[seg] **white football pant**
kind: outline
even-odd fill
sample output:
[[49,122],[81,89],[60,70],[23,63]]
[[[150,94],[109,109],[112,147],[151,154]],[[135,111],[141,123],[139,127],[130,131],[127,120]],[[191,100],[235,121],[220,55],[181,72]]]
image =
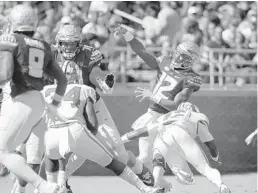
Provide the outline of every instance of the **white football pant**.
[[38,124],[42,117],[44,113],[45,107],[45,102],[42,95],[39,91],[28,91],[14,98],[10,98],[4,101],[2,104],[0,116],[0,149],[8,151],[13,151],[19,145],[23,143],[27,140],[31,133],[33,127]]
[[45,135],[45,154],[48,158],[53,159],[57,159],[64,158],[68,153],[72,152],[77,155],[84,158],[85,160],[88,159],[104,167],[108,165],[112,161],[113,157],[109,152],[95,137],[88,129],[78,122],[73,122],[75,123],[70,123],[59,128],[49,128]]
[[[144,137],[140,137],[139,140],[139,155],[138,157],[144,164],[146,166],[152,171],[152,163],[153,145],[156,136],[152,136]],[[147,127],[148,124],[153,121],[157,120],[162,114],[161,114],[150,109],[148,109],[148,111],[137,119],[133,124],[132,127],[135,130],[137,130],[141,128]]]

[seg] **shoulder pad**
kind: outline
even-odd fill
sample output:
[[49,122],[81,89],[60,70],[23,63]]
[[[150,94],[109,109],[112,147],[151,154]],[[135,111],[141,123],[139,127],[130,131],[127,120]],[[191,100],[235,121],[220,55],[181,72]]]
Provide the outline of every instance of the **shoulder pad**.
[[15,36],[14,36],[11,34],[4,34],[0,36],[0,50],[3,51],[12,51],[14,47],[15,48],[17,45],[18,47],[18,44],[16,40]]

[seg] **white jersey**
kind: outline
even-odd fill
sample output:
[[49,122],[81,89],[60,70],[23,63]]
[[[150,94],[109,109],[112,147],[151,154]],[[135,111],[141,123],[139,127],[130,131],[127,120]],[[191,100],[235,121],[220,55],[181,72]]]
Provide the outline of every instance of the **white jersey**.
[[[65,94],[63,100],[58,108],[58,110],[64,117],[68,119],[68,122],[78,121],[83,124],[85,124],[86,123],[84,117],[84,111],[86,102],[89,97],[93,100],[94,104],[96,101],[96,93],[94,89],[90,87],[85,85],[75,84],[69,84],[67,86]],[[47,103],[51,102],[57,86],[55,85],[48,85],[50,86],[45,86],[42,92],[45,99]],[[59,119],[49,117],[49,127],[54,127],[59,125],[57,124],[62,124],[64,123],[57,120]]]
[[[188,132],[193,139],[200,137],[201,141],[205,142],[213,139],[211,135],[208,130],[209,122],[208,118],[204,114],[191,111],[184,112],[184,111],[177,110],[166,114],[166,115],[161,116],[158,120],[158,122],[162,124],[166,129],[167,127],[165,126],[173,125],[177,125],[179,126]],[[201,127],[199,126],[202,125]]]

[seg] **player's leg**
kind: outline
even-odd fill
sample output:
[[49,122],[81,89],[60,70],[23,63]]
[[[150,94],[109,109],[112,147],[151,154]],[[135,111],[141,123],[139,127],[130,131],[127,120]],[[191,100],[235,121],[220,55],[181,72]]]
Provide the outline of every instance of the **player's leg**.
[[109,145],[111,145],[111,147],[117,159],[118,159],[127,165],[148,185],[153,185],[153,179],[150,171],[149,170],[143,163],[140,159],[136,159],[134,154],[131,152],[127,152],[123,143],[122,142],[120,134],[107,108],[103,100],[102,101],[101,97],[95,105],[96,114],[100,125],[102,124],[102,127],[99,128],[99,132],[105,139],[108,143],[109,144],[103,143],[105,147],[109,149]]
[[[156,139],[154,143],[154,162],[156,161],[155,159],[163,158],[164,156],[165,161],[168,165],[171,170],[174,174],[177,181],[182,184],[189,185],[193,184],[194,182],[193,175],[187,163],[184,158],[178,150],[178,148],[171,134],[165,132],[156,138]],[[159,177],[159,173],[156,173],[154,167],[153,175],[155,179],[156,182]],[[164,136],[169,136],[165,139],[164,140]],[[154,163],[155,166],[158,163]],[[180,168],[180,170],[177,169]]]
[[36,187],[42,189],[49,185],[32,170],[21,156],[13,153],[14,149],[20,144],[24,142],[29,136],[31,132],[32,127],[38,122],[43,114],[45,107],[44,100],[40,92],[30,91],[16,97],[12,100],[3,105],[8,105],[7,110],[1,110],[0,123],[1,121],[0,130],[0,163],[4,165],[12,172],[17,176],[23,179],[32,184]]
[[[44,150],[44,134],[46,130],[47,125],[45,116],[43,117],[40,122],[33,127],[32,132],[29,138],[26,143],[25,147],[26,151],[26,156],[27,164],[37,173],[39,172],[40,164],[43,156]],[[18,182],[16,186],[16,192],[25,192],[25,188],[27,184],[27,182],[22,179],[17,178],[16,181],[18,181]],[[21,145],[16,148],[16,152],[18,152],[22,153],[22,147]]]
[[79,124],[74,124],[69,127],[69,134],[70,132],[72,138],[71,143],[75,145],[70,146],[72,151],[77,155],[79,155],[91,160],[100,165],[109,169],[115,173],[115,174],[123,179],[143,192],[157,192],[158,190],[147,186],[140,180],[136,174],[134,174],[132,170],[119,160],[115,159],[113,155],[101,144],[93,134],[81,125]]
[[210,167],[208,160],[205,155],[205,154],[201,148],[195,141],[186,131],[181,128],[177,126],[173,126],[173,137],[176,143],[177,145],[178,143],[178,148],[185,157],[187,161],[193,165],[198,171],[210,181],[216,185],[222,193],[228,193],[231,191],[223,184],[221,175],[219,171],[217,169]]
[[[103,131],[105,132],[100,135],[107,137],[106,138],[106,139],[111,145],[113,150],[118,153],[118,159],[124,163],[127,163],[128,159],[128,155],[124,146],[121,139],[120,134],[112,118],[102,98],[100,98],[96,103],[94,107],[99,124],[100,125],[104,125]],[[101,130],[100,128],[100,132],[102,132]]]
[[[139,138],[139,154],[138,158],[150,169],[152,170],[152,152],[154,140],[156,136],[150,136],[146,137],[143,137]],[[147,124],[161,116],[162,115],[149,109],[146,113],[141,116],[133,123],[132,128],[135,130],[142,128],[147,126]]]

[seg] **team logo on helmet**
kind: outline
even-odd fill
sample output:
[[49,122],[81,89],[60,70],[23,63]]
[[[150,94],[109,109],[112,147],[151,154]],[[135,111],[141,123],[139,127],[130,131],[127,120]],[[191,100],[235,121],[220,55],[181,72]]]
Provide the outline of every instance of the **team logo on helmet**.
[[188,69],[192,67],[194,61],[198,59],[200,54],[200,47],[196,44],[194,42],[190,42],[188,41],[182,43],[177,46],[175,51],[172,55],[171,68],[176,69],[184,69],[182,70]]
[[183,111],[189,111],[200,112],[199,108],[195,105],[189,102],[184,102],[180,104],[177,109]]
[[82,38],[81,36],[81,32],[80,28],[73,25],[65,25],[61,27],[56,36],[56,41],[58,49],[61,54],[65,59],[70,60],[75,57],[75,56],[79,51],[79,46],[81,42]]
[[27,5],[22,4],[14,7],[9,14],[8,19],[9,25],[8,25],[11,29],[9,30],[13,32],[17,31],[22,32],[28,31],[34,31],[35,33],[38,22],[38,17],[36,13],[33,8]]

